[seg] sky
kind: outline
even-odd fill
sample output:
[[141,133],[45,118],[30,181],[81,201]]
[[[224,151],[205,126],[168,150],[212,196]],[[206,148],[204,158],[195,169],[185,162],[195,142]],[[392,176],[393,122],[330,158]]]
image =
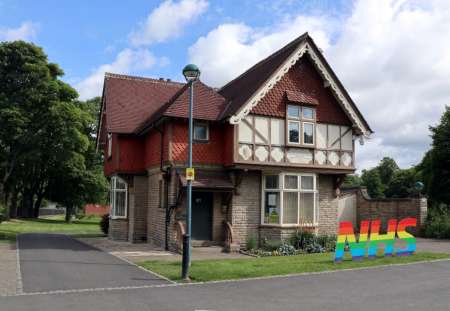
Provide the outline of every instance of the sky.
[[419,163],[431,142],[429,127],[437,124],[446,106],[450,104],[450,0],[268,0],[176,0],[156,1],[146,0],[120,1],[0,0],[0,41],[25,40],[43,47],[51,62],[58,63],[65,73],[63,79],[77,89],[82,100],[101,95],[104,72],[111,72],[183,81],[181,71],[185,64],[193,62],[201,68],[203,82],[218,88],[307,30],[311,35],[375,132],[362,146],[357,145],[357,166],[359,170],[375,166],[384,156],[392,156],[403,169]]

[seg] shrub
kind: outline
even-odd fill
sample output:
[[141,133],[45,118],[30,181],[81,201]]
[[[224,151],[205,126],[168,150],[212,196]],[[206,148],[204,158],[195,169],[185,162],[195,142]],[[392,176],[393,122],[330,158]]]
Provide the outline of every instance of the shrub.
[[274,251],[278,251],[278,250],[282,245],[283,244],[281,241],[277,240],[270,240],[264,239],[262,245],[263,250],[272,252]]
[[450,238],[450,216],[448,213],[441,210],[442,211],[435,211],[430,213],[427,219],[425,224],[424,233],[425,237],[430,238],[446,239]]
[[290,240],[290,244],[294,246],[297,250],[298,249],[302,250],[306,248],[306,245],[313,243],[314,239],[314,234],[310,232],[306,231],[298,231],[292,236]]
[[0,204],[0,223],[6,220],[7,220],[7,210],[4,206]]
[[246,245],[246,249],[249,250],[249,251],[257,248],[257,243],[256,239],[252,236],[251,236],[247,238]]
[[285,243],[283,243],[278,249],[278,253],[283,256],[288,256],[297,254],[295,249],[292,245]]
[[298,250],[304,251],[308,253],[331,252],[335,250],[336,242],[336,235],[325,235],[327,234],[316,235],[313,233],[306,231],[299,231],[292,236],[290,240],[291,244]]
[[106,235],[108,235],[109,229],[109,214],[106,214],[102,216],[100,223],[100,227],[102,232]]

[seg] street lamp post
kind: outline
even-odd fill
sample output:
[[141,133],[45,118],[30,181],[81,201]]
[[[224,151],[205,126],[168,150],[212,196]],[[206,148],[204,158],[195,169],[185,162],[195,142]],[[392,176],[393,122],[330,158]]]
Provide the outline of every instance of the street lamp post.
[[192,181],[194,177],[192,163],[192,151],[193,129],[193,107],[194,85],[195,81],[200,77],[200,71],[196,65],[190,64],[183,68],[183,74],[189,86],[189,112],[188,157],[188,168],[186,169],[187,189],[187,200],[186,223],[186,233],[183,237],[183,246],[182,269],[182,280],[189,280],[189,270],[191,258],[191,226],[192,204]]

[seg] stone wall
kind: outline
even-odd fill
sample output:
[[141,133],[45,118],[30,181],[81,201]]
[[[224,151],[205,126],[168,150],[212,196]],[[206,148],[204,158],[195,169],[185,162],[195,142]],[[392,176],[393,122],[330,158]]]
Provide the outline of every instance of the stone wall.
[[131,242],[144,242],[147,238],[146,232],[147,230],[147,198],[148,194],[147,190],[148,184],[148,176],[134,176],[133,180],[132,187],[129,187],[129,227],[128,240]]
[[260,241],[259,228],[261,221],[261,172],[257,171],[250,171],[246,173],[243,173],[242,180],[232,198],[231,214],[231,224],[233,228],[235,242],[240,245],[244,248],[248,237],[252,237]]
[[387,227],[387,223],[389,219],[398,219],[398,220],[409,217],[417,218],[417,227],[413,230],[410,231],[417,235],[425,222],[427,214],[427,198],[411,198],[397,199],[393,198],[389,199],[374,199],[370,198],[365,188],[354,189],[355,194],[357,197],[357,225],[363,220],[373,220],[380,219],[382,224],[381,230],[385,231]]
[[337,220],[338,216],[338,198],[335,194],[334,187],[334,177],[331,175],[318,175],[319,184],[318,188],[319,192],[319,221],[318,232],[321,234],[330,234],[334,235],[337,234],[338,222]]
[[113,240],[120,241],[127,241],[128,239],[128,219],[110,219],[109,224],[109,229],[108,238]]

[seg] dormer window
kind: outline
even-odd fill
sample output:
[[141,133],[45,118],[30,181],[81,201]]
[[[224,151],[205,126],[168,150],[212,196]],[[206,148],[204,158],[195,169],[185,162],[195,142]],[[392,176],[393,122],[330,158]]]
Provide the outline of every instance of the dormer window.
[[315,128],[316,112],[314,108],[304,106],[296,105],[287,105],[287,139],[289,145],[310,146],[315,146]]

